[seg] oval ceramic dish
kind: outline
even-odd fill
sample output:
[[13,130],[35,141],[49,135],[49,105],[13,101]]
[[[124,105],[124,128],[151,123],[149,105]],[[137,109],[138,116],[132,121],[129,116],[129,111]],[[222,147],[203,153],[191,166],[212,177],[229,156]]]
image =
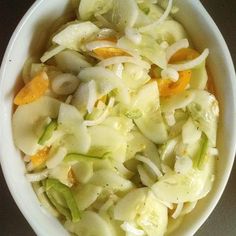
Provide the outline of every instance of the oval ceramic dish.
[[[29,10],[19,24],[11,39],[7,49],[2,63],[0,77],[0,105],[1,109],[0,132],[0,149],[1,163],[5,178],[12,195],[21,211],[24,215],[38,236],[54,235],[69,235],[62,225],[41,206],[30,184],[25,177],[25,167],[20,157],[20,152],[14,145],[12,134],[12,127],[11,122],[13,110],[12,102],[18,82],[18,78],[25,59],[31,54],[33,55],[40,50],[41,43],[46,32],[51,23],[63,13],[68,7],[69,0],[38,0]],[[194,43],[197,49],[201,50],[205,48],[209,48],[211,53],[209,57],[208,64],[209,69],[214,79],[214,83],[217,97],[219,101],[221,110],[218,138],[219,159],[217,165],[216,179],[211,193],[198,204],[196,208],[191,214],[187,215],[183,223],[173,235],[186,236],[193,235],[200,227],[208,217],[216,205],[223,192],[229,177],[233,163],[236,145],[236,90],[235,73],[231,57],[229,51],[223,38],[217,27],[202,5],[198,0],[177,0],[176,3],[180,10],[176,17],[186,28]]]

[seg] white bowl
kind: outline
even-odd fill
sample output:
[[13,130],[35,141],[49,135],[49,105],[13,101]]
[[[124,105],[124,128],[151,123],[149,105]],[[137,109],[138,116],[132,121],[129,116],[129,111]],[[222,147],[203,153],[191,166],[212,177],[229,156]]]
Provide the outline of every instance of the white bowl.
[[[13,110],[12,106],[12,102],[19,75],[25,59],[31,54],[39,52],[42,39],[41,37],[53,21],[60,16],[67,7],[69,0],[38,0],[29,10],[19,24],[11,39],[5,54],[2,64],[0,76],[0,105],[1,109],[0,132],[0,149],[1,163],[4,175],[12,195],[23,214],[33,228],[37,235],[47,236],[48,235],[69,235],[57,220],[44,210],[37,199],[31,186],[24,176],[25,170],[24,164],[20,157],[20,153],[15,147],[13,142],[11,120]],[[220,119],[218,145],[220,156],[217,166],[216,178],[214,186],[210,194],[205,199],[201,200],[194,211],[186,217],[183,223],[173,235],[187,236],[192,235],[198,230],[213,210],[222,194],[228,180],[233,163],[236,146],[236,92],[235,73],[231,57],[229,51],[223,38],[216,25],[198,0],[176,0],[180,10],[176,18],[183,23],[197,48],[201,50],[205,48],[210,48],[210,56],[208,60],[209,69],[213,75],[217,97],[220,103],[221,114]]]

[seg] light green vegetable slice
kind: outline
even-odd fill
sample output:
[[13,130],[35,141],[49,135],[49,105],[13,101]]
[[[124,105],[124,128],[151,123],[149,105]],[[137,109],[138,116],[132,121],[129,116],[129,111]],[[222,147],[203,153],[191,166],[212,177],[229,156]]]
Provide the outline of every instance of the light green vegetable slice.
[[206,91],[200,90],[196,90],[195,93],[195,97],[191,104],[189,104],[188,109],[192,118],[194,121],[197,127],[199,127],[201,131],[205,133],[209,140],[209,145],[213,147],[215,147],[216,146],[217,128],[219,113],[219,108],[218,103],[215,97],[208,92]]
[[134,109],[138,109],[143,112],[145,112],[154,111],[158,109],[160,105],[159,100],[159,92],[157,82],[152,82],[143,86],[137,93],[133,98],[132,105],[132,106]]
[[126,151],[127,147],[127,143],[126,138],[122,135],[116,130],[110,127],[103,125],[98,125],[89,128],[88,131],[91,138],[91,146],[89,150],[89,154],[91,155],[95,155],[102,156],[107,153],[109,153],[111,157],[115,160],[122,162],[125,160]]
[[79,210],[83,211],[88,208],[88,207],[94,203],[101,193],[102,191],[102,187],[93,185],[91,184],[88,184],[80,186],[73,191],[74,197],[77,203]]
[[198,169],[202,170],[207,161],[208,155],[207,151],[208,151],[209,144],[209,140],[205,134],[202,134],[202,137],[200,143],[200,147],[197,154],[195,165]]
[[61,142],[67,149],[69,153],[85,153],[89,150],[91,143],[91,139],[89,135],[88,131],[86,127],[83,123],[83,118],[78,110],[73,106],[66,104],[62,104],[60,108],[58,119],[58,130],[60,130],[65,133],[65,134],[61,140]]
[[111,71],[102,67],[93,67],[89,68],[86,68],[82,70],[79,74],[79,79],[84,82],[88,82],[92,80],[96,81],[98,95],[100,95],[97,97],[101,97],[107,94],[111,91],[116,88],[120,88],[121,86],[121,80]]
[[127,221],[133,221],[135,218],[138,212],[139,208],[141,208],[143,205],[145,201],[147,194],[148,189],[146,188],[138,188],[140,189],[135,189],[131,191],[121,199],[119,200],[114,209],[114,217],[116,220]]
[[101,15],[105,13],[111,9],[112,8],[113,0],[82,0],[80,1],[79,10],[79,15],[82,20],[88,20],[95,14],[101,14]]
[[69,179],[68,176],[70,169],[71,171],[71,166],[66,163],[62,163],[60,164],[54,168],[49,170],[49,176],[50,178],[59,180],[60,182],[69,187],[73,186],[72,185],[72,184]]
[[78,223],[73,226],[73,232],[77,234],[77,235],[86,236],[109,236],[113,236],[112,233],[111,229],[107,222],[98,214],[94,212],[90,211],[86,211],[82,213],[81,219]]
[[166,20],[166,21],[162,23],[163,24],[157,26],[153,26],[153,29],[145,32],[145,34],[147,34],[151,36],[156,40],[159,42],[166,41],[171,45],[172,44],[182,39],[187,38],[188,38],[187,34],[183,26],[178,22],[174,20]]
[[[18,107],[13,116],[13,123],[14,141],[18,148],[26,154],[31,156],[35,154],[40,147],[38,144],[39,136],[36,131],[38,128],[40,123],[48,117],[57,118],[60,106],[60,101],[49,97],[41,97],[41,98],[29,104],[23,105]],[[39,132],[42,134],[42,131]]]
[[161,101],[161,111],[164,112],[171,112],[177,110],[175,109],[179,109],[187,107],[193,101],[196,96],[196,94],[194,90],[185,90],[185,91],[179,94],[168,97],[162,98]]
[[[71,191],[68,187],[64,185],[57,180],[53,179],[47,179],[46,182],[46,192],[51,199],[54,198],[54,201],[52,202],[59,211],[67,217],[68,217],[68,211],[69,209],[70,217],[69,219],[72,219],[73,222],[78,222],[80,219],[80,213],[77,206]],[[55,193],[59,195],[65,202],[66,208],[59,203],[55,200],[54,195]]]
[[114,1],[113,5],[112,20],[113,25],[115,25],[120,31],[124,31],[126,27],[133,27],[137,19],[138,15],[138,7],[136,2],[134,1],[136,0],[116,0],[118,1]]
[[192,73],[190,83],[190,88],[195,89],[199,89],[203,90],[205,89],[207,84],[208,76],[206,68],[206,62],[203,62],[202,64],[192,70]]
[[153,191],[149,191],[146,198],[145,203],[141,209],[140,207],[139,213],[137,219],[137,224],[150,236],[160,236],[164,235],[167,229],[168,219],[168,212],[167,207],[162,204],[155,196],[152,192]]
[[198,141],[201,137],[201,132],[194,123],[192,119],[190,117],[187,122],[183,125],[182,130],[182,135],[183,143],[186,144],[192,144]]
[[88,22],[78,22],[72,23],[67,26],[61,31],[53,37],[52,41],[66,48],[78,51],[82,50],[81,49],[82,42],[89,38],[95,34],[99,31],[99,28],[91,22],[87,21]]
[[91,162],[83,161],[79,161],[79,162],[73,165],[72,167],[73,173],[75,177],[78,182],[84,184],[88,182],[93,175],[93,163]]
[[45,129],[42,135],[39,139],[38,144],[43,145],[52,137],[53,133],[57,128],[57,122],[56,120],[52,120],[45,128]]
[[115,172],[111,170],[106,169],[102,169],[97,171],[96,171],[93,176],[90,180],[89,183],[92,184],[103,187],[103,188],[110,189],[114,191],[125,191],[129,190],[133,188],[133,183],[130,181],[120,176]]
[[64,50],[56,55],[55,58],[57,65],[63,72],[69,72],[76,73],[76,75],[80,72],[81,68],[91,67],[91,65],[83,55],[76,51],[72,50]]
[[147,113],[140,118],[139,119],[135,119],[135,123],[144,135],[146,137],[153,142],[157,144],[161,144],[167,141],[168,135],[166,125],[165,125],[162,117],[160,111],[156,111],[151,113],[152,112]]

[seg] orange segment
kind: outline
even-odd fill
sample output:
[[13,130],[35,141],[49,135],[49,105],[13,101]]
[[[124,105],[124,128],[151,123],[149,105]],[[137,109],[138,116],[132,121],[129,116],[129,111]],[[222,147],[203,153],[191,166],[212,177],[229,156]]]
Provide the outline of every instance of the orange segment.
[[117,48],[109,47],[101,47],[103,48],[98,48],[93,50],[94,53],[100,58],[105,59],[118,56],[130,56],[129,54],[121,49]]
[[178,51],[170,58],[169,63],[174,63],[182,61],[191,60],[195,59],[196,58],[201,55],[195,50],[190,48],[183,48],[185,49],[181,49]]
[[187,71],[183,71],[179,72],[179,78],[177,82],[174,82],[168,79],[157,79],[160,96],[169,96],[178,94],[185,90],[190,81],[192,73],[191,70],[185,70]]
[[50,150],[51,149],[47,147],[37,152],[35,155],[31,156],[31,161],[34,167],[37,167],[43,164],[47,160],[48,154]]
[[16,96],[14,100],[14,104],[18,105],[22,105],[30,103],[36,100],[42,96],[45,93],[49,86],[49,82],[47,74],[44,71],[36,76],[27,84],[22,88]]

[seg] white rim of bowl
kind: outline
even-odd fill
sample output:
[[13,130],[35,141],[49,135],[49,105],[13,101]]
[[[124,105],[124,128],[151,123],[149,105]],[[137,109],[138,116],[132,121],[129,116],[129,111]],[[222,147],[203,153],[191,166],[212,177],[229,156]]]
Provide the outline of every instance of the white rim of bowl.
[[[191,234],[195,234],[196,232],[203,224],[212,212],[215,207],[219,201],[224,191],[231,173],[234,161],[234,157],[236,152],[236,121],[231,125],[233,134],[233,140],[235,140],[233,144],[230,148],[230,160],[226,168],[224,177],[221,180],[221,184],[216,193],[214,198],[211,202],[206,211],[199,220],[194,226],[191,230]],[[206,19],[211,27],[214,37],[221,45],[224,50],[226,55],[225,59],[226,59],[231,76],[231,82],[234,88],[234,91],[236,91],[235,72],[233,61],[226,43],[220,31],[215,23],[200,1],[196,0],[198,1],[193,1],[194,6],[195,5],[203,11]],[[3,58],[0,73],[0,91],[1,89],[2,79],[6,69],[6,65],[14,43],[18,35],[31,16],[36,10],[45,0],[36,0],[34,4],[30,7],[21,20],[13,33],[9,42]],[[3,174],[10,192],[13,197],[15,202],[22,213],[27,220],[34,231],[38,234],[40,234],[40,230],[34,220],[29,217],[28,212],[26,212],[24,206],[21,202],[14,190],[14,187],[9,177],[2,161],[3,154],[1,146],[3,145],[0,139],[0,158]],[[236,114],[236,95],[234,95],[234,111]],[[0,105],[3,101],[2,93],[0,93]],[[1,130],[2,123],[0,123],[0,137],[2,137]]]

